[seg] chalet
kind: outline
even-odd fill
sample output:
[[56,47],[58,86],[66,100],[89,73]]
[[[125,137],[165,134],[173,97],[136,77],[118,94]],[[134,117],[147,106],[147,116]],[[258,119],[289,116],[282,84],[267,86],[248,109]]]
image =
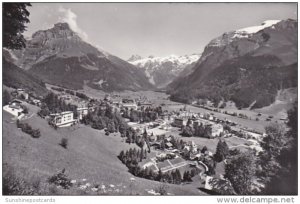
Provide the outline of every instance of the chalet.
[[151,144],[149,144],[153,147],[155,148],[153,149],[160,149],[161,145],[161,143],[159,142],[151,142]]
[[19,88],[16,90],[18,94],[21,94],[25,93],[25,90],[20,88]]
[[50,123],[55,126],[58,127],[67,127],[72,125],[76,122],[75,121],[73,118],[73,112],[71,111],[68,111],[59,113],[51,114],[50,115],[50,119],[51,117]]
[[33,98],[32,103],[37,106],[41,106],[41,101],[38,99],[34,99]]
[[200,125],[201,121],[200,123],[200,120],[195,120],[193,123],[193,127],[196,128]]
[[29,98],[29,94],[23,89],[19,88],[15,91],[17,92],[17,96],[23,96],[25,100],[28,100]]
[[123,108],[128,108],[130,111],[130,109],[137,110],[138,108],[137,104],[135,103],[124,103],[122,104]]
[[183,125],[183,119],[179,118],[175,118],[173,123],[171,124],[175,127],[179,127],[179,128],[183,127],[184,123]]
[[150,102],[139,102],[139,106],[147,108],[148,107],[152,107],[153,104]]
[[88,108],[86,107],[78,107],[77,110],[77,112],[79,120],[83,120],[81,119],[88,114]]
[[201,157],[201,153],[197,153],[199,154],[191,154],[190,156],[190,160],[200,160]]
[[110,95],[106,94],[104,98],[104,101],[111,101],[111,99]]
[[67,101],[72,99],[72,96],[67,94],[66,95],[62,95],[60,98],[63,100],[67,100]]
[[165,142],[165,146],[169,149],[172,149],[173,147],[172,143],[168,142],[166,144]]
[[185,147],[184,145],[183,151],[183,155],[187,157],[189,156],[191,148],[190,146],[186,145]]
[[191,146],[191,151],[193,154],[197,153],[197,145],[193,142],[195,141],[190,141],[189,144],[190,148]]
[[213,116],[209,116],[209,118],[207,118],[211,121],[214,121],[214,117]]
[[212,124],[211,127],[211,133],[212,137],[216,137],[220,135],[221,132],[222,134],[223,130],[224,132],[223,125],[219,124]]
[[157,154],[156,157],[158,159],[163,159],[167,157],[167,154],[165,153],[159,153],[161,154]]
[[14,116],[19,117],[17,118],[24,116],[24,114],[22,113],[24,109],[23,108],[21,105],[22,103],[22,101],[15,99],[13,100],[7,105],[3,107],[3,111],[4,110],[9,113],[13,115]]
[[144,169],[149,168],[155,164],[152,162],[146,162],[148,163],[144,164],[142,168]]
[[153,142],[157,140],[157,136],[153,134],[148,137],[150,142]]
[[11,101],[9,105],[12,107],[21,107],[21,105],[23,102],[21,100],[15,99]]
[[116,105],[114,106],[120,107],[122,103],[122,100],[118,99],[112,99],[111,102],[111,104]]
[[167,113],[163,113],[160,115],[161,119],[165,120],[169,120],[170,118],[168,114]]

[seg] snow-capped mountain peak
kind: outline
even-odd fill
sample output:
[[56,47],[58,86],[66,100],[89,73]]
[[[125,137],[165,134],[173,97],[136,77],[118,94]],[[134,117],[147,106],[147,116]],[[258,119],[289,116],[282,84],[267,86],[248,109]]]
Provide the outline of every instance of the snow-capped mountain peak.
[[280,22],[282,21],[280,20],[266,20],[260,25],[256,26],[252,26],[244,28],[239,29],[234,31],[224,33],[224,34],[219,37],[216,38],[211,41],[208,46],[213,47],[217,47],[226,45],[230,43],[235,40],[237,40],[241,38],[248,38],[262,30],[269,27],[275,28],[273,27]]
[[130,63],[144,70],[146,75],[149,79],[149,82],[159,87],[163,86],[170,82],[172,80],[179,75],[179,73],[185,69],[186,67],[190,66],[195,63],[199,59],[201,55],[200,54],[196,54],[180,56],[173,54],[171,54],[171,55],[163,57],[156,57],[152,56],[152,55],[148,57],[135,60],[128,60]]
[[240,33],[244,33],[251,34],[259,32],[259,31],[264,29],[265,28],[273,26],[273,25],[278,23],[282,20],[266,20],[268,21],[264,21],[261,25],[257,26],[253,26],[240,29],[235,32]]

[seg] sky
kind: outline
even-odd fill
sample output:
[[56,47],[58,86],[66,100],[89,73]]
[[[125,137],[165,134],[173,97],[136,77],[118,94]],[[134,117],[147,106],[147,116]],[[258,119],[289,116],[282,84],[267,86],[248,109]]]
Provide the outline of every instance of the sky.
[[30,22],[27,26],[27,31],[23,34],[28,37],[32,35],[35,31],[51,28],[56,22],[67,22],[73,30],[79,34],[81,38],[95,46],[121,58],[127,60],[132,54],[136,54],[146,57],[150,55],[165,57],[172,54],[177,55],[183,55],[203,52],[204,47],[213,39],[221,35],[225,32],[251,26],[259,25],[266,20],[281,20],[290,18],[297,19],[297,3],[32,3],[32,7],[28,8],[30,15]]

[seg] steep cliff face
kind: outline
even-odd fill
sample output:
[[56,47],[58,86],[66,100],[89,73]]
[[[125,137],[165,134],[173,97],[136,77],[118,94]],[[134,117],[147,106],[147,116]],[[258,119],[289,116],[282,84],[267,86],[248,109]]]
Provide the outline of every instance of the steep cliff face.
[[[210,42],[205,48],[201,57],[194,67],[192,72],[186,76],[173,81],[168,87],[173,99],[181,101],[190,101],[199,98],[208,98],[217,102],[222,99],[233,100],[241,107],[246,107],[256,101],[255,107],[260,107],[268,105],[274,101],[276,89],[280,89],[280,84],[286,80],[292,83],[283,83],[285,87],[298,86],[294,81],[298,79],[292,75],[297,73],[297,21],[289,19],[282,21],[265,21],[262,25],[245,28],[239,30],[226,33]],[[273,87],[262,86],[261,83],[267,83],[270,79]],[[262,99],[260,93],[265,93],[265,100]],[[263,80],[259,83],[256,83],[257,79]],[[274,77],[279,81],[273,81]],[[244,94],[240,93],[244,90]]]
[[81,89],[85,84],[93,88],[100,89],[107,91],[122,90],[144,90],[153,88],[142,71],[125,61],[104,51],[100,51],[96,48],[81,39],[78,34],[72,31],[67,23],[56,23],[53,28],[46,30],[38,31],[32,35],[32,39],[28,41],[26,49],[19,51],[14,51],[15,64],[32,73],[48,83],[63,86],[74,89]]

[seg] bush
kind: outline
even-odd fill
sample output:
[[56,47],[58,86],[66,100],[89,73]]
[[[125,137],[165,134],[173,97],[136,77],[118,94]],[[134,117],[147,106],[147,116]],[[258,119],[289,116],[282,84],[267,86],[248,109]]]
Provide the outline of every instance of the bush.
[[3,195],[34,195],[35,191],[32,185],[31,186],[28,182],[21,178],[17,176],[16,176],[15,172],[11,169],[10,170],[6,172],[3,176]]
[[17,128],[21,128],[22,132],[24,132],[30,135],[34,138],[38,138],[42,135],[41,134],[39,129],[33,129],[30,125],[26,123],[21,123],[18,119],[16,123],[17,127]]
[[168,188],[167,184],[163,183],[160,185],[159,185],[155,191],[159,193],[161,195],[167,195],[168,194],[168,190],[169,186]]
[[39,129],[35,129],[35,131],[34,129],[31,135],[33,138],[38,138],[42,135],[41,134]]
[[62,138],[60,144],[63,148],[67,149],[68,143],[68,139],[64,138]]
[[48,179],[48,182],[51,183],[55,184],[55,185],[63,187],[64,189],[68,189],[72,186],[71,179],[69,179],[67,175],[65,173],[65,169],[62,170],[62,171],[54,175]]
[[65,90],[63,88],[57,87],[59,88],[53,87],[50,88],[53,90],[57,90],[55,91],[63,92]]
[[23,112],[24,114],[28,114],[28,108],[26,106],[22,106],[23,110]]

